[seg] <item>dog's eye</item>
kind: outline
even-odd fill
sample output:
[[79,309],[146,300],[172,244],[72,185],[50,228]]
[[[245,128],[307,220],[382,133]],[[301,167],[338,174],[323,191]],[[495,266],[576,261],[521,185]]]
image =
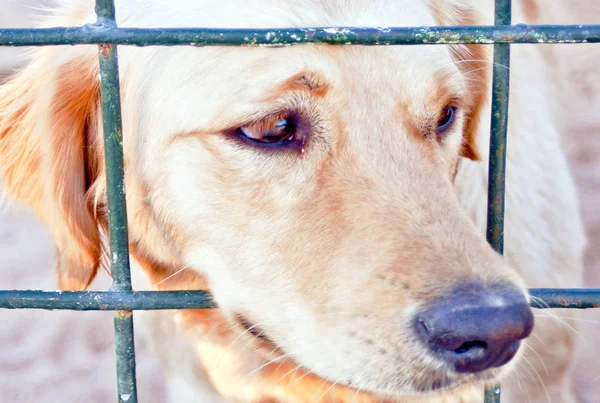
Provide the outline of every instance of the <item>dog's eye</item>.
[[284,115],[266,119],[257,123],[247,126],[242,127],[237,130],[238,135],[256,143],[276,145],[284,145],[295,140],[296,123],[293,118]]
[[446,106],[441,117],[438,122],[436,129],[438,133],[443,133],[449,129],[452,125],[454,121],[456,113],[456,106]]

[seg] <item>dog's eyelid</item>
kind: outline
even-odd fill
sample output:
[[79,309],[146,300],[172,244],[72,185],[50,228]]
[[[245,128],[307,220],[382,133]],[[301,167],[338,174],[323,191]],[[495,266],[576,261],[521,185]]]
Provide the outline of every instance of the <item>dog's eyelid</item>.
[[307,135],[302,119],[298,113],[290,112],[283,112],[279,113],[271,114],[262,119],[253,121],[252,123],[242,125],[229,131],[230,135],[241,140],[247,145],[259,147],[280,148],[287,148],[299,144],[303,148]]
[[227,128],[222,128],[221,132],[227,133],[228,132],[232,133],[236,130],[242,127],[248,127],[260,124],[263,122],[272,121],[276,121],[282,117],[291,117],[298,118],[301,114],[292,109],[283,107],[281,108],[276,108],[268,112],[260,112],[242,115],[237,117],[231,121]]
[[438,111],[437,116],[433,118],[434,123],[431,130],[437,135],[438,139],[447,134],[453,129],[457,120],[460,119],[463,114],[462,112],[467,108],[466,102],[464,98],[459,96],[451,96],[447,98],[443,104],[443,108]]
[[438,134],[442,134],[450,130],[454,124],[456,117],[458,113],[458,108],[452,104],[448,104],[444,109],[440,117],[437,122],[436,130]]

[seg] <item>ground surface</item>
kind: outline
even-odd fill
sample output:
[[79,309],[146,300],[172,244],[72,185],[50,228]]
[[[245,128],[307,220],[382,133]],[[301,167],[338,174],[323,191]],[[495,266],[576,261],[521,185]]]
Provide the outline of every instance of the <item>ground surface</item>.
[[[66,403],[77,402],[104,403],[116,401],[115,357],[112,330],[112,313],[84,312],[0,311],[0,403]],[[556,61],[562,72],[561,80],[564,84],[562,95],[576,94],[579,102],[564,105],[572,117],[566,132],[567,147],[580,191],[586,228],[590,237],[590,247],[586,258],[587,286],[600,287],[600,126],[597,116],[600,107],[600,72],[590,75],[588,67],[600,58],[600,48],[587,45],[575,45]],[[36,220],[25,210],[0,213],[0,289],[55,289],[53,267],[54,252],[51,238]],[[585,341],[578,362],[579,374],[576,378],[580,397],[584,402],[597,402],[600,394],[600,353],[599,322],[583,322],[578,326]],[[140,403],[161,403],[165,401],[160,366],[150,354],[142,340],[137,340],[137,346]],[[2,0],[0,27],[17,27],[31,24],[18,7],[27,4],[39,4],[41,0]],[[567,14],[552,16],[556,22],[571,23],[589,23],[590,15],[585,6],[591,4],[583,0]],[[20,64],[16,58],[17,52],[0,49],[0,81],[3,71]],[[94,285],[94,289],[106,289],[109,283],[107,276],[103,274]],[[592,321],[600,321],[600,312],[588,312],[585,319]]]

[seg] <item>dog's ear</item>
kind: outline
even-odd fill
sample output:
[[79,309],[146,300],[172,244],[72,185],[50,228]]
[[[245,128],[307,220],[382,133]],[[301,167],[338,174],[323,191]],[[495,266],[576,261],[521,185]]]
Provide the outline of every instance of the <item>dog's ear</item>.
[[476,142],[482,113],[488,102],[489,89],[490,85],[489,80],[490,75],[489,70],[490,63],[488,61],[489,53],[482,45],[464,45],[460,47],[454,47],[453,55],[455,56],[459,67],[465,75],[468,81],[468,91],[467,95],[471,98],[467,104],[468,109],[466,115],[461,153],[462,156],[474,160],[480,160]]
[[57,249],[57,269],[59,288],[67,290],[84,290],[93,279],[98,269],[101,256],[101,246],[98,225],[88,194],[90,187],[98,177],[102,147],[99,141],[99,86],[97,57],[93,49],[87,48],[45,48],[36,53],[32,62],[6,84],[0,87],[0,167],[5,191],[15,199],[32,208],[51,230]]
[[[488,103],[491,73],[491,53],[488,46],[480,45],[449,45],[454,59],[458,67],[464,74],[468,82],[467,96],[469,97],[467,104],[466,121],[464,130],[463,143],[461,151],[461,156],[475,160],[480,160],[478,149],[476,142],[482,112]],[[477,25],[477,21],[482,21],[477,11],[454,0],[430,0],[431,9],[435,16],[437,23],[442,26],[464,26]]]

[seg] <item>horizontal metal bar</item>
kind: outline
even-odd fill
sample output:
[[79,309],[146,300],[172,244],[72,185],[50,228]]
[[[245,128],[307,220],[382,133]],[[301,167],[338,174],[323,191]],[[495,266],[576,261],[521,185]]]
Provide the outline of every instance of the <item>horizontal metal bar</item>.
[[[108,311],[117,310],[153,310],[176,309],[201,309],[218,307],[208,291],[142,291],[132,292],[110,291],[68,292],[32,290],[0,290],[0,308],[9,309],[75,310],[79,311],[96,310]],[[531,307],[542,309],[551,308],[575,308],[579,309],[600,308],[600,289],[571,289],[549,288],[535,288],[528,290],[533,298]]]
[[535,308],[543,309],[550,308],[573,308],[577,309],[600,308],[600,289],[588,288],[575,289],[547,288],[535,288],[529,290],[532,299],[531,306]]
[[600,43],[600,25],[594,25],[534,25],[488,26],[422,27],[380,27],[376,28],[354,27],[299,28],[279,29],[159,28],[116,28],[109,25],[87,25],[80,27],[64,27],[37,29],[0,29],[0,46],[28,46],[94,44],[112,44],[145,46],[166,45],[219,46],[278,46],[313,43],[340,45],[384,45],[451,44],[468,43],[473,44],[518,43],[552,44],[559,43]]
[[15,309],[76,310],[80,311],[93,310],[111,311],[116,310],[154,310],[200,308],[216,308],[215,304],[208,293],[204,291],[146,291],[130,292],[120,291],[98,292],[72,292],[25,290],[9,290],[0,292],[0,308]]

